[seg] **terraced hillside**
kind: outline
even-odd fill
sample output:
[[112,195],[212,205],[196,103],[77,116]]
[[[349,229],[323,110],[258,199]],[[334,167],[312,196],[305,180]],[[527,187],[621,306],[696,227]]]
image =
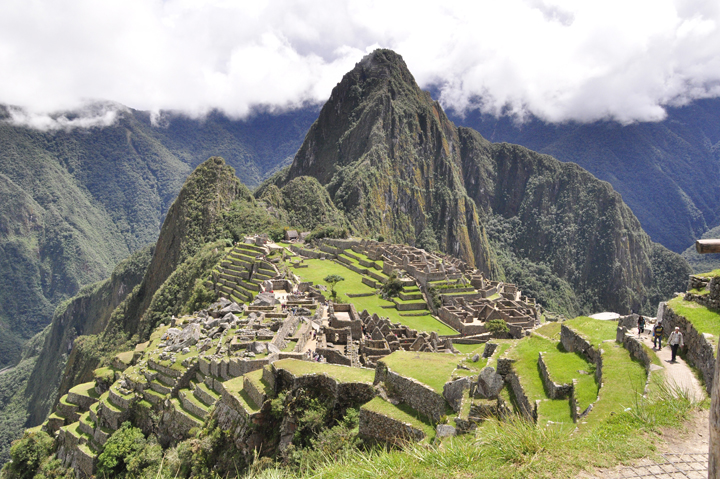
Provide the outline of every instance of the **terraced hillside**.
[[[82,477],[125,474],[125,467],[108,459],[131,431],[170,456],[188,447],[210,447],[213,470],[244,470],[262,457],[289,458],[298,451],[311,451],[329,434],[350,434],[321,447],[355,447],[356,441],[373,442],[438,444],[453,436],[492,440],[500,424],[523,418],[532,426],[559,435],[590,435],[641,402],[661,395],[662,369],[654,353],[626,331],[634,316],[610,322],[580,317],[560,323],[544,323],[507,332],[484,332],[464,337],[432,313],[427,293],[433,288],[442,304],[440,311],[451,311],[463,327],[483,321],[469,306],[480,300],[479,315],[490,305],[516,301],[531,304],[514,286],[491,282],[449,258],[439,258],[411,248],[350,240],[301,245],[275,244],[253,235],[232,246],[204,283],[221,298],[204,309],[169,320],[154,331],[148,341],[115,356],[109,365],[95,370],[93,381],[72,387],[41,427],[28,431],[24,440],[55,433],[56,463]],[[345,278],[334,286],[337,296],[332,302],[324,278],[335,273]],[[397,307],[404,303],[422,303],[427,309],[418,316]],[[189,478],[197,466],[178,466],[177,473]],[[392,301],[381,297],[392,283],[397,287]]]

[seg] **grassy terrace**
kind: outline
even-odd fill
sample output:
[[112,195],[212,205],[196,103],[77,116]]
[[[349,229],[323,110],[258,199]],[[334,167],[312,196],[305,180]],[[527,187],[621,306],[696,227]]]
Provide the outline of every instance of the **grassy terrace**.
[[473,354],[475,353],[480,354],[484,351],[485,343],[479,344],[453,344],[454,348],[462,353],[467,354]]
[[95,381],[91,381],[89,382],[80,384],[76,386],[68,391],[82,396],[88,396],[94,398],[98,398],[99,396],[95,390]]
[[442,394],[444,385],[451,377],[452,372],[456,367],[459,360],[458,356],[447,354],[427,353],[398,350],[380,360],[384,364],[393,371],[407,377],[413,378],[430,387],[440,394]]
[[713,336],[710,340],[713,346],[717,347],[718,336],[720,338],[720,314],[716,311],[705,307],[697,303],[689,301],[685,301],[682,296],[678,296],[666,303],[675,313],[684,317],[701,333],[711,333]]
[[536,330],[536,332],[550,339],[560,341],[561,322],[548,322]]
[[597,320],[587,317],[578,317],[574,319],[566,321],[563,324],[580,333],[588,339],[593,346],[598,346],[603,340],[614,340],[616,336],[617,324],[615,321],[607,321]]
[[223,382],[223,387],[231,394],[239,398],[242,405],[249,414],[251,414],[259,411],[260,409],[252,400],[244,389],[244,376],[240,376]]
[[375,398],[362,406],[362,408],[412,425],[414,427],[423,431],[429,440],[435,436],[435,430],[431,423],[426,418],[410,407],[404,404],[393,405],[379,397]]
[[560,354],[555,343],[533,335],[520,341],[516,345],[509,353],[509,357],[516,359],[514,366],[524,390],[531,403],[537,400],[541,401],[538,410],[538,424],[544,424],[548,421],[564,423],[572,423],[570,407],[567,399],[557,400],[550,400],[545,391],[538,367],[538,353],[542,351],[549,354],[553,352]]
[[588,422],[598,422],[607,418],[612,414],[618,414],[631,407],[635,406],[639,396],[642,396],[647,376],[644,366],[631,358],[629,352],[620,345],[614,342],[603,343],[603,387],[600,391],[600,399],[595,405],[592,412],[587,418]]
[[325,363],[321,363],[291,359],[284,359],[273,363],[276,369],[284,369],[296,376],[315,374],[324,374],[340,382],[347,383],[351,383],[356,382],[361,383],[372,384],[374,379],[375,373],[374,369],[365,369],[334,365]]
[[385,309],[381,306],[394,306],[394,303],[384,300],[377,295],[351,298],[346,297],[347,293],[353,294],[374,293],[374,289],[362,283],[362,276],[335,262],[329,260],[309,259],[304,262],[310,266],[306,268],[291,268],[293,272],[303,280],[322,285],[328,286],[322,279],[331,274],[338,274],[346,279],[336,285],[335,289],[338,293],[338,300],[352,302],[360,313],[364,309],[371,313],[376,313],[380,316],[388,317],[392,323],[398,322],[416,330],[431,332],[435,331],[442,335],[452,335],[458,333],[429,314],[421,316],[400,316],[400,312],[395,309]]

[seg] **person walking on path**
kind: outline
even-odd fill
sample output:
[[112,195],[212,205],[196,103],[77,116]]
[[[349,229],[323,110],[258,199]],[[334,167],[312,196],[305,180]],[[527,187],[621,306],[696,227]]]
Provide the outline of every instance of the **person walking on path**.
[[641,335],[644,331],[645,326],[646,322],[644,317],[641,314],[638,319],[638,324],[637,322],[638,328],[638,334]]
[[656,325],[654,326],[653,331],[653,347],[658,349],[662,349],[661,343],[663,331],[664,329],[661,321],[658,321]]
[[684,346],[684,342],[682,333],[680,331],[679,327],[675,327],[675,329],[670,335],[668,340],[668,344],[670,345],[672,352],[672,356],[671,361],[674,362],[676,361],[677,352],[680,347]]

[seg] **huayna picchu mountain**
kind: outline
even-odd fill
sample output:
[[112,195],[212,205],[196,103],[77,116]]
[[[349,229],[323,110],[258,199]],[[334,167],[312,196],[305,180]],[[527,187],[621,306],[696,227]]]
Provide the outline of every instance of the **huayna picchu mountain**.
[[[417,85],[401,57],[390,50],[377,50],[363,59],[336,86],[289,168],[278,173],[269,181],[279,186],[302,176],[312,176],[325,186],[336,206],[344,211],[355,232],[361,235],[380,235],[393,241],[416,244],[420,237],[435,239],[441,250],[459,257],[493,277],[537,283],[532,295],[569,314],[605,309],[623,313],[652,307],[658,300],[683,287],[681,279],[691,272],[685,261],[649,239],[632,212],[608,183],[600,181],[574,163],[564,163],[516,145],[490,143],[473,130],[455,127],[435,101]],[[522,273],[512,266],[520,262],[525,264]],[[257,193],[263,194],[268,182]]]

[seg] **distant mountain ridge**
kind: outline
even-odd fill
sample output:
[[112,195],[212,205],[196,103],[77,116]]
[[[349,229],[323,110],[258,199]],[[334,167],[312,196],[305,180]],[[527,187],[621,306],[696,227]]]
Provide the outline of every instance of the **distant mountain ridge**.
[[650,237],[673,251],[680,253],[690,246],[708,230],[720,224],[720,106],[720,98],[695,101],[687,106],[667,108],[667,119],[659,122],[642,122],[626,125],[605,121],[584,124],[571,122],[559,124],[551,124],[532,117],[521,123],[516,123],[513,118],[505,116],[499,118],[473,110],[462,116],[451,110],[447,114],[456,124],[475,129],[490,141],[519,144],[536,151],[548,154],[562,161],[577,163],[600,179],[610,182],[631,208]]

